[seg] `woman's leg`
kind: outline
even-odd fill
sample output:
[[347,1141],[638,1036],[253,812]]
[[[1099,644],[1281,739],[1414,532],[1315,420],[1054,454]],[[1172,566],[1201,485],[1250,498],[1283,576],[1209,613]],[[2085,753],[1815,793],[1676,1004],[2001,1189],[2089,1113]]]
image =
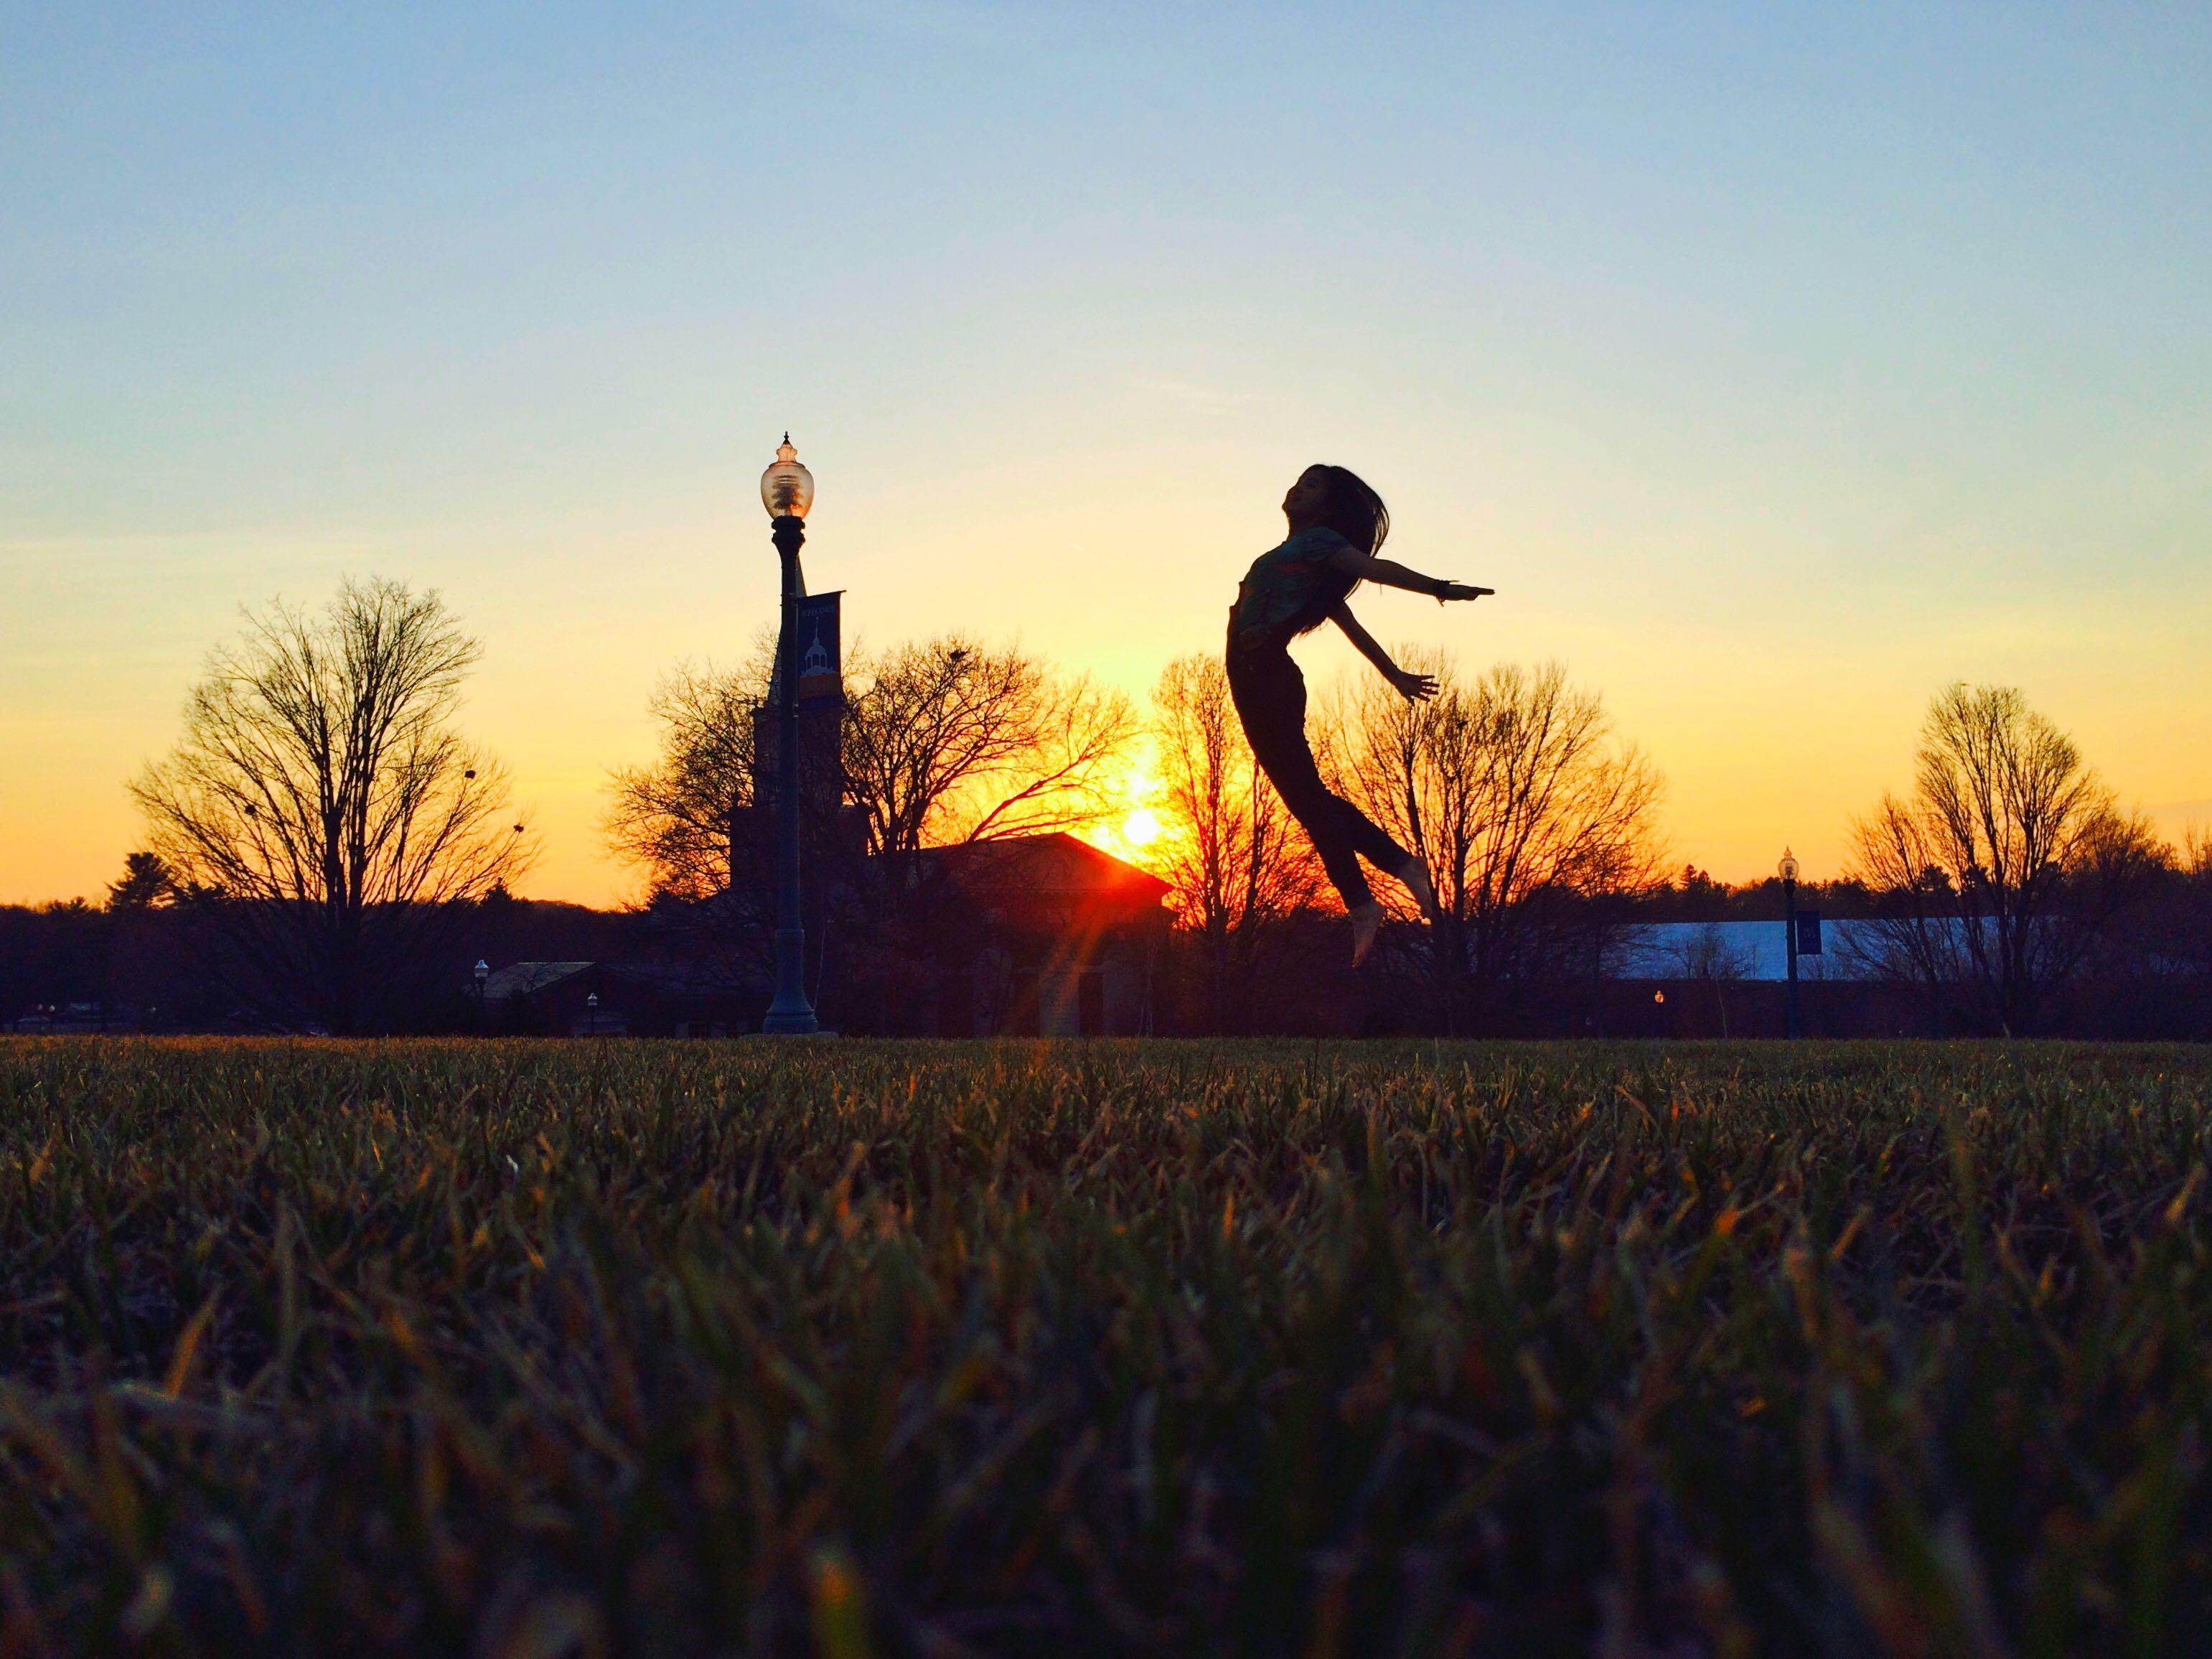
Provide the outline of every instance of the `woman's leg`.
[[1370,863],[1395,877],[1410,860],[1412,855],[1354,804],[1333,794],[1346,820],[1343,834],[1357,853]]
[[1231,663],[1231,693],[1255,757],[1291,812],[1306,830],[1331,880],[1349,909],[1372,902],[1372,895],[1358,862],[1360,856],[1395,874],[1405,866],[1409,856],[1356,807],[1329,790],[1319,773],[1304,731],[1305,690],[1302,677],[1285,653],[1276,652]]

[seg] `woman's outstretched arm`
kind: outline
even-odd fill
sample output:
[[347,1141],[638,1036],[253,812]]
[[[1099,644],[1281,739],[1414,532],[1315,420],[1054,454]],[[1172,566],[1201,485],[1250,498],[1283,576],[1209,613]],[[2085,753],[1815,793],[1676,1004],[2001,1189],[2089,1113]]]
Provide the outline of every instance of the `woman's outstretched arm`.
[[1494,590],[1427,575],[1391,561],[1360,554],[1356,548],[1346,546],[1340,549],[1328,562],[1328,567],[1342,574],[1435,598],[1441,603],[1450,600],[1471,600],[1492,593]]
[[1394,687],[1410,700],[1420,700],[1434,696],[1437,688],[1433,677],[1401,670],[1376,640],[1359,623],[1345,602],[1340,601],[1328,611],[1329,617],[1360,652]]

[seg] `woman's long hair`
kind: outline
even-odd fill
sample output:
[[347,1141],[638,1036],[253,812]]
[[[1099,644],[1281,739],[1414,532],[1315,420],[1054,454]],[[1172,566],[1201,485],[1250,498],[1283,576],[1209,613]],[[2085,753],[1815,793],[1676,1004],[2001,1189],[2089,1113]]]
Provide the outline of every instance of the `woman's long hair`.
[[1328,501],[1319,520],[1370,557],[1379,553],[1388,536],[1390,524],[1389,511],[1379,495],[1358,476],[1346,467],[1319,464],[1311,470],[1322,472],[1329,488]]
[[[1342,466],[1318,463],[1309,470],[1322,474],[1328,488],[1328,500],[1318,521],[1370,557],[1379,552],[1389,532],[1389,513],[1379,495],[1353,471]],[[1291,619],[1291,632],[1299,635],[1319,626],[1334,607],[1341,603],[1359,586],[1358,579],[1348,578],[1328,584]]]

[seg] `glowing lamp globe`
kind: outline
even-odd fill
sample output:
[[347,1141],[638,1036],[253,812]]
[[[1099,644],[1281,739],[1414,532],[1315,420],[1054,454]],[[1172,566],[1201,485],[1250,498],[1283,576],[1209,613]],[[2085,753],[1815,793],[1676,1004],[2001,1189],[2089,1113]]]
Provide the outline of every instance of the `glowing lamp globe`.
[[1796,882],[1799,872],[1799,864],[1789,849],[1785,848],[1785,852],[1778,866],[1778,873],[1784,882]]
[[787,432],[774,461],[763,475],[761,489],[763,503],[771,516],[805,519],[814,497],[814,483],[810,471],[798,460]]

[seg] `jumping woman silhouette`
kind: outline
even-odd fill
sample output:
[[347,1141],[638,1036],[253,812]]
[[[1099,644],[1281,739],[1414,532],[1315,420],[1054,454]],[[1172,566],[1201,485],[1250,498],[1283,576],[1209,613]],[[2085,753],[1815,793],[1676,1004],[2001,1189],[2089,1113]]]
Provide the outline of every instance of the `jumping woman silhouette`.
[[1254,756],[1291,812],[1305,830],[1353,921],[1355,966],[1364,961],[1383,916],[1360,867],[1360,858],[1400,879],[1430,915],[1436,905],[1429,872],[1422,858],[1400,847],[1357,807],[1329,790],[1320,775],[1304,730],[1306,695],[1304,678],[1286,651],[1290,641],[1332,621],[1392,685],[1411,701],[1435,696],[1433,678],[1401,670],[1352,616],[1346,600],[1361,581],[1369,580],[1445,600],[1473,600],[1494,590],[1427,576],[1376,556],[1389,532],[1389,513],[1375,491],[1348,469],[1316,464],[1303,472],[1281,502],[1291,534],[1281,544],[1256,559],[1242,582],[1229,622],[1225,663],[1233,700]]

